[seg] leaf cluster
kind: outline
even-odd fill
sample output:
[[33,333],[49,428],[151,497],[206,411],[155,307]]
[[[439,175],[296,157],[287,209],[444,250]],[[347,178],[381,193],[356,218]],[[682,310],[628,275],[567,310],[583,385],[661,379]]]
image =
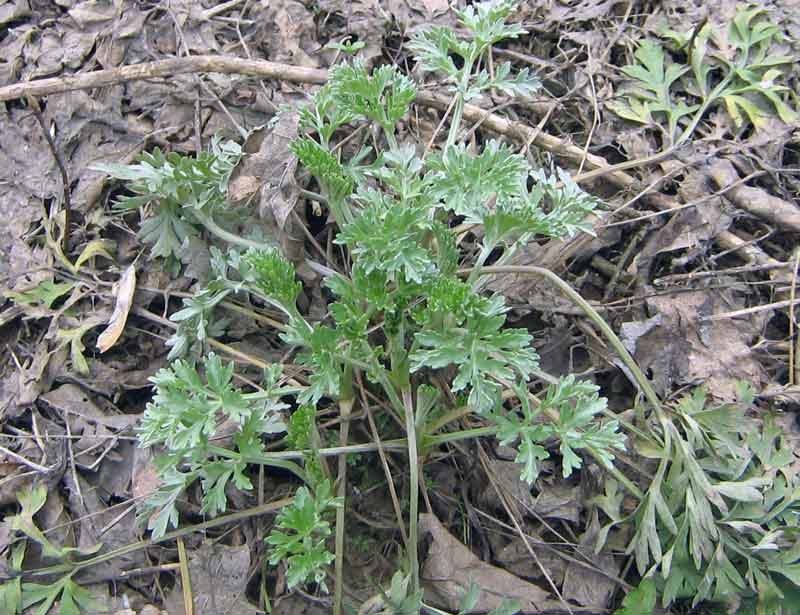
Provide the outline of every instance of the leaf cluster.
[[[95,612],[99,606],[89,590],[80,587],[72,578],[75,572],[69,572],[53,582],[46,585],[23,581],[20,575],[0,585],[0,612],[10,615],[15,615],[23,612],[38,615],[46,615],[58,599],[58,615],[78,615],[82,612]],[[29,486],[16,495],[21,510],[15,515],[7,515],[3,522],[7,529],[13,532],[21,532],[26,538],[40,545],[43,557],[69,563],[73,555],[91,555],[101,548],[100,544],[81,549],[54,545],[36,524],[34,517],[47,502],[47,487],[42,484]],[[21,572],[27,548],[27,541],[17,542],[11,549],[10,567],[13,572]],[[38,608],[31,610],[38,604]]]
[[[541,84],[537,78],[529,73],[527,68],[513,75],[510,62],[499,64],[492,75],[485,67],[473,75],[474,66],[494,44],[504,40],[517,38],[526,32],[520,25],[505,22],[515,9],[517,3],[512,0],[494,0],[467,6],[464,10],[455,10],[460,24],[469,34],[462,39],[450,27],[433,27],[420,31],[408,45],[415,58],[426,71],[442,73],[448,82],[455,84],[457,90],[467,101],[487,90],[494,89],[513,96],[528,96],[538,91]],[[454,55],[461,59],[460,68],[453,59]]]
[[[658,581],[664,607],[681,598],[691,598],[693,606],[705,600],[724,602],[742,598],[756,604],[759,612],[781,615],[785,580],[800,585],[800,548],[797,513],[800,508],[800,481],[794,468],[795,455],[783,441],[781,432],[768,417],[761,424],[746,414],[753,395],[743,386],[738,404],[708,405],[702,387],[680,400],[674,407],[670,419],[663,426],[665,449],[651,452],[668,461],[668,471],[658,473],[632,518],[637,529],[628,550],[634,553],[638,569]],[[612,526],[624,520],[612,511]]]
[[[179,359],[157,373],[151,380],[157,388],[153,400],[148,404],[139,429],[140,446],[164,446],[165,452],[157,462],[163,471],[161,487],[143,515],[156,536],[163,535],[169,524],[176,524],[178,516],[176,503],[179,496],[191,482],[200,479],[203,487],[203,511],[211,515],[226,511],[227,499],[225,489],[230,480],[239,489],[248,490],[253,487],[246,473],[248,460],[263,452],[262,436],[284,432],[286,428],[279,413],[287,407],[279,401],[280,391],[272,386],[262,392],[247,395],[232,384],[234,366],[232,362],[224,364],[219,356],[212,353],[203,358],[202,370],[186,361]],[[221,436],[227,436],[233,444],[231,450],[217,443]]]
[[606,399],[598,396],[598,387],[590,382],[578,381],[570,374],[547,388],[544,397],[533,407],[532,398],[525,386],[518,385],[515,390],[520,403],[519,412],[495,412],[492,418],[499,427],[498,438],[503,445],[510,445],[518,441],[516,462],[524,466],[520,477],[531,485],[537,478],[540,470],[539,462],[550,457],[544,445],[549,441],[558,441],[562,462],[562,472],[565,479],[582,466],[582,462],[575,450],[586,449],[592,451],[601,460],[608,464],[613,460],[613,449],[625,450],[625,436],[618,431],[619,423],[613,419],[599,425],[594,419],[606,410]]
[[328,591],[325,581],[326,574],[325,567],[333,561],[334,556],[327,550],[326,543],[332,532],[330,524],[326,517],[327,512],[343,505],[341,498],[333,497],[330,481],[323,481],[317,485],[313,494],[305,485],[298,489],[291,504],[283,509],[277,518],[275,526],[266,539],[267,544],[271,546],[269,560],[273,566],[284,561],[287,567],[287,584],[289,589],[308,583],[316,583],[324,592]]
[[622,71],[631,81],[623,98],[610,104],[610,108],[623,118],[643,124],[661,126],[670,145],[685,142],[692,134],[705,113],[716,107],[724,108],[738,129],[751,123],[756,129],[762,128],[771,114],[776,113],[782,121],[792,125],[800,117],[786,100],[790,88],[780,83],[784,76],[782,68],[791,65],[793,58],[771,53],[771,48],[780,36],[779,28],[766,20],[767,11],[761,7],[744,5],[739,7],[726,33],[717,31],[707,22],[690,34],[667,31],[663,35],[676,47],[675,51],[686,56],[686,63],[674,60],[660,41],[648,40],[642,42],[635,53],[636,63],[623,67]]
[[228,181],[232,172],[242,155],[241,147],[237,143],[214,137],[209,146],[209,151],[199,153],[194,157],[182,155],[176,152],[166,153],[157,148],[150,152],[142,152],[133,165],[108,164],[95,164],[91,168],[127,182],[126,187],[134,194],[117,197],[116,206],[119,210],[126,211],[150,207],[152,213],[141,223],[137,236],[145,243],[151,246],[150,256],[178,259],[185,241],[198,235],[204,220],[225,206]]

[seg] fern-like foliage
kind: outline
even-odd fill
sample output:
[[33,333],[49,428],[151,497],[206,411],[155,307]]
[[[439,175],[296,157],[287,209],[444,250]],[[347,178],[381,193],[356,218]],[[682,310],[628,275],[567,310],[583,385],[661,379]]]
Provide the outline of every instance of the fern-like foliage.
[[496,412],[493,417],[500,429],[498,437],[505,446],[518,442],[518,454],[515,461],[523,466],[521,478],[531,484],[539,475],[539,461],[549,458],[549,453],[543,445],[554,438],[559,442],[563,477],[569,477],[574,470],[581,467],[582,461],[575,451],[588,448],[609,464],[613,459],[613,449],[625,450],[625,436],[618,431],[620,425],[614,420],[599,424],[595,418],[606,409],[606,400],[598,395],[598,387],[590,382],[578,381],[570,374],[548,387],[544,396],[535,409],[531,403],[530,395],[525,386],[518,385],[515,390],[520,403],[519,412]]
[[159,148],[140,154],[136,163],[130,165],[110,164],[95,164],[91,168],[127,182],[127,187],[135,196],[120,196],[115,203],[119,210],[136,210],[148,206],[152,208],[151,215],[142,222],[138,235],[140,239],[151,246],[151,257],[158,257],[179,259],[180,249],[187,240],[198,235],[205,216],[211,216],[225,205],[228,181],[232,172],[242,155],[241,147],[233,141],[225,141],[216,137],[210,142],[209,151],[199,153],[194,157],[184,156],[174,152],[165,155]]
[[[263,452],[261,437],[286,431],[279,412],[288,406],[278,401],[280,393],[271,386],[261,394],[246,394],[232,385],[234,363],[224,364],[219,356],[212,353],[204,358],[202,372],[186,361],[176,360],[167,368],[161,369],[151,380],[156,387],[156,394],[146,408],[139,430],[140,446],[163,446],[167,451],[158,462],[164,471],[162,486],[144,514],[156,535],[163,535],[169,525],[177,522],[176,500],[189,484],[199,478],[203,488],[203,510],[212,516],[226,510],[225,486],[231,479],[239,489],[251,489],[252,485],[245,473],[249,457]],[[234,448],[228,449],[212,444],[221,432],[230,436]],[[188,471],[179,471],[178,467],[185,467]]]
[[290,589],[302,584],[314,582],[327,594],[326,576],[325,567],[333,561],[334,555],[327,550],[326,539],[332,534],[330,524],[326,517],[327,512],[343,505],[342,499],[333,497],[330,481],[323,481],[317,485],[316,491],[312,494],[308,487],[301,487],[297,490],[292,504],[282,510],[277,519],[275,527],[266,540],[271,547],[269,562],[274,565],[284,562],[287,567],[287,584]]

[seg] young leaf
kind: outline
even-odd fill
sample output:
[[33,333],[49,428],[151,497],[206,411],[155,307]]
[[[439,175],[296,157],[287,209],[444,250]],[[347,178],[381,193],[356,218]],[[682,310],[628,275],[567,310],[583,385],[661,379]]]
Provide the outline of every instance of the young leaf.
[[9,291],[4,294],[19,305],[42,305],[48,309],[52,309],[54,303],[60,298],[69,292],[75,287],[75,283],[71,282],[65,283],[56,283],[51,280],[45,280],[36,287],[26,291],[20,292],[13,292]]
[[489,0],[468,5],[464,10],[456,10],[459,20],[464,27],[471,31],[471,36],[477,45],[479,54],[489,46],[506,39],[515,38],[526,32],[519,24],[505,24],[507,19],[517,7],[517,0]]
[[[412,371],[427,367],[438,369],[453,364],[459,367],[452,386],[453,391],[457,392],[470,387],[469,402],[476,412],[490,412],[498,404],[500,387],[495,379],[515,380],[517,376],[527,379],[529,373],[538,366],[538,356],[530,344],[531,337],[525,330],[504,328],[506,310],[502,296],[481,302],[479,309],[474,309],[461,326],[455,323],[444,323],[439,329],[424,329],[416,334],[415,339],[421,348],[411,355]],[[432,314],[425,318],[430,322],[436,321]]]
[[247,285],[255,289],[259,295],[292,317],[297,313],[296,302],[298,296],[302,289],[302,284],[296,279],[294,266],[274,249],[257,250],[251,249],[239,261],[239,271]]
[[27,583],[22,583],[22,607],[26,609],[41,602],[39,608],[35,611],[35,615],[47,615],[56,599],[60,600],[58,615],[78,615],[82,612],[89,612],[96,611],[101,608],[89,591],[81,587],[72,580],[71,572],[52,584],[46,585]]
[[384,65],[369,74],[363,61],[357,59],[348,64],[341,64],[334,68],[331,74],[330,81],[333,95],[337,105],[347,112],[372,120],[388,131],[392,131],[395,124],[407,111],[416,94],[415,87],[409,78],[401,74],[395,66]]
[[335,242],[347,245],[358,264],[367,275],[375,271],[384,272],[390,281],[403,280],[409,282],[421,283],[434,273],[435,265],[432,254],[425,247],[424,238],[430,226],[427,207],[423,205],[402,205],[383,192],[367,189],[358,193],[358,197],[366,206],[360,215],[352,222],[344,227]]
[[428,160],[429,175],[435,195],[444,201],[445,207],[466,218],[468,222],[481,222],[490,211],[489,204],[492,197],[499,203],[523,196],[529,167],[524,157],[515,153],[506,145],[491,139],[479,155],[475,156],[468,153],[464,145],[449,147],[445,153],[431,156]]
[[[341,201],[352,193],[354,186],[353,180],[346,175],[344,168],[328,149],[308,137],[295,140],[290,146],[291,151],[297,156],[299,160],[316,178],[326,196],[333,201]],[[343,224],[347,220],[337,220],[338,224]]]
[[329,523],[325,518],[325,513],[330,509],[343,506],[341,499],[332,497],[330,481],[325,481],[318,485],[316,491],[313,495],[306,486],[298,488],[291,505],[284,508],[278,516],[275,526],[266,539],[267,544],[271,546],[269,560],[273,566],[283,561],[287,566],[287,584],[290,589],[296,586],[312,582],[319,584],[323,591],[328,592],[325,582],[325,567],[333,561],[334,557],[325,547],[325,540],[333,533]]
[[615,611],[613,615],[654,615],[657,597],[656,585],[652,578],[646,578],[640,582],[637,588],[627,594],[623,600],[622,608]]
[[581,460],[574,451],[581,448],[590,448],[605,464],[610,464],[613,459],[612,449],[625,450],[625,436],[617,431],[619,422],[613,419],[601,425],[594,421],[596,415],[606,410],[607,399],[598,396],[598,386],[585,381],[576,381],[573,374],[561,378],[555,385],[550,385],[542,402],[542,408],[558,410],[558,420],[553,423],[554,433],[560,437],[560,451],[562,455],[563,477],[569,477],[574,469],[580,468]]
[[199,221],[194,212],[210,216],[225,203],[229,177],[242,155],[241,147],[233,141],[224,141],[215,136],[211,142],[208,152],[199,152],[194,158],[174,153],[164,154],[159,148],[140,154],[136,163],[130,165],[110,164],[95,164],[92,169],[129,182],[127,186],[135,195],[121,197],[116,204],[120,210],[138,209],[150,205],[155,209],[151,216],[142,222],[138,235],[144,242],[151,245],[151,256],[178,259],[181,246],[188,239],[198,236]]
[[59,329],[56,334],[56,338],[70,345],[70,357],[73,369],[80,374],[84,375],[88,375],[90,371],[88,363],[84,355],[85,347],[83,340],[84,335],[91,329],[103,323],[101,319],[95,318],[90,318],[73,328],[63,329]]

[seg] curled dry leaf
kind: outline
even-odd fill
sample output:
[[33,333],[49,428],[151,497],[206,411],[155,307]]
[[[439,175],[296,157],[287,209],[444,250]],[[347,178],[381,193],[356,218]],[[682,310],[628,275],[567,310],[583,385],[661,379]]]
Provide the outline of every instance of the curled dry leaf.
[[107,327],[99,336],[97,342],[97,346],[101,353],[105,352],[115,344],[120,337],[124,329],[129,311],[131,307],[136,284],[136,274],[135,265],[131,264],[123,274],[120,280],[115,286],[115,295],[116,299],[115,306]]
[[759,330],[756,323],[738,319],[730,319],[702,322],[703,318],[740,306],[742,300],[732,293],[700,288],[690,292],[679,292],[650,297],[646,302],[653,315],[661,315],[655,327],[649,327],[649,321],[634,323],[646,331],[635,338],[635,357],[642,369],[651,370],[654,386],[659,393],[666,393],[674,386],[705,384],[710,394],[719,399],[731,400],[736,398],[736,381],[743,380],[759,389],[766,379],[763,368],[757,361],[750,348],[750,342],[757,337]]

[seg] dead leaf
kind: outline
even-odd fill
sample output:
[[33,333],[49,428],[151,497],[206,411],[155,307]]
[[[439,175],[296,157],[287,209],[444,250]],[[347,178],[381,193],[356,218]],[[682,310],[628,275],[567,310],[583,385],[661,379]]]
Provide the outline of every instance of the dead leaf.
[[533,512],[544,518],[557,518],[576,523],[578,522],[582,508],[580,501],[580,494],[581,490],[579,486],[572,486],[565,483],[557,482],[552,484],[546,483],[541,489],[533,504]]
[[545,579],[543,568],[557,586],[561,586],[567,565],[566,560],[549,550],[532,544],[530,546],[539,560],[540,566],[532,556],[522,539],[518,536],[514,536],[510,542],[497,551],[496,558],[499,563],[510,572],[521,577],[540,580]]
[[625,0],[554,0],[540,5],[533,4],[538,9],[544,7],[544,19],[555,27],[563,23],[592,22],[601,19],[608,19],[613,18],[613,11],[616,5],[622,4]]
[[131,491],[133,464],[136,448],[135,442],[129,441],[120,441],[114,446],[113,454],[106,456],[102,461],[97,476],[97,483],[100,488],[111,496],[122,498],[130,495]]
[[[42,400],[55,409],[65,413],[73,414],[88,423],[94,423],[116,430],[124,430],[133,426],[138,420],[137,415],[115,414],[101,410],[95,402],[79,387],[73,384],[64,384],[41,396]],[[119,412],[107,401],[107,409],[113,412]]]
[[[696,291],[654,295],[647,299],[647,305],[653,316],[660,315],[661,319],[656,325],[637,337],[635,343],[635,358],[644,371],[648,371],[653,384],[659,394],[668,394],[676,386],[705,384],[713,397],[725,400],[735,400],[736,380],[744,380],[758,389],[767,379],[762,367],[750,351],[750,341],[759,335],[760,329],[753,322],[740,319],[727,319],[701,322],[701,318],[743,307],[743,300],[735,298],[734,293],[699,287]],[[635,323],[646,330],[651,320]],[[725,283],[720,278],[715,283]]]
[[41,528],[49,528],[48,537],[49,540],[60,547],[75,547],[75,537],[70,523],[71,519],[65,507],[63,496],[59,490],[50,490],[44,504],[37,514],[37,520]]
[[115,344],[123,332],[132,303],[136,284],[136,273],[135,264],[131,264],[125,271],[120,280],[114,287],[115,305],[107,327],[98,337],[97,346],[101,353],[105,352]]
[[[594,571],[586,567],[571,563],[567,568],[562,589],[564,598],[585,606],[590,606],[602,609],[607,609],[616,587],[616,583],[604,575]],[[578,549],[593,565],[612,577],[618,575],[620,563],[609,553],[594,554],[594,547],[600,527],[596,510],[592,516],[591,522],[581,537]]]
[[502,509],[502,505],[498,500],[494,485],[505,495],[512,513],[516,518],[522,518],[526,511],[533,510],[535,505],[530,486],[524,481],[520,479],[520,466],[512,461],[505,461],[497,459],[488,459],[488,467],[492,475],[489,481],[485,486],[479,497],[479,502],[484,506],[496,509]]
[[520,600],[522,612],[538,612],[551,608],[560,608],[564,606],[549,599],[549,593],[536,585],[526,582],[504,570],[483,562],[443,527],[433,514],[421,514],[419,522],[420,535],[428,534],[432,541],[421,575],[426,601],[437,608],[457,610],[462,596],[472,581],[483,588],[478,603],[470,613],[485,612],[499,607],[504,598]]
[[[205,615],[228,615],[232,613],[239,615],[253,615],[259,611],[245,599],[245,591],[250,570],[250,549],[248,545],[234,546],[205,542],[197,549],[189,552],[189,572],[191,580],[194,613]],[[182,586],[179,581],[166,598],[165,605],[170,615],[185,615]]]
[[94,0],[86,0],[76,5],[68,11],[69,14],[81,29],[85,29],[90,26],[106,22],[114,18],[116,11],[115,7],[110,4],[106,5],[98,3]]
[[270,59],[308,67],[318,67],[319,63],[313,54],[320,46],[316,39],[315,24],[316,20],[310,8],[295,0],[273,0],[267,4],[264,12],[259,15],[260,29],[258,33],[261,44]]
[[634,260],[639,279],[648,282],[652,265],[658,255],[681,250],[687,251],[680,256],[680,263],[684,265],[705,253],[708,243],[731,226],[733,219],[721,197],[707,198],[715,190],[706,172],[692,170],[681,180],[678,191],[683,204],[704,200],[696,206],[676,212],[669,222],[650,235]]
[[[69,506],[73,516],[77,522],[73,529],[77,532],[77,547],[89,550],[101,544],[100,554],[137,542],[138,527],[135,521],[135,503],[125,502],[122,507],[110,508],[111,496],[101,492],[93,482],[79,474],[66,471],[63,481],[69,494]],[[114,558],[105,564],[102,574],[117,574],[123,570],[143,564],[146,560],[145,553],[139,550]],[[78,483],[74,482],[77,475]]]
[[15,0],[12,2],[5,2],[0,8],[0,25],[4,25],[10,22],[29,16],[31,12],[30,6],[28,0]]
[[259,153],[264,157],[261,179],[261,199],[259,209],[261,217],[273,217],[279,229],[283,230],[290,215],[299,200],[299,188],[294,179],[298,161],[288,146],[298,137],[299,113],[292,111],[280,113],[278,120],[264,140]]
[[153,460],[153,454],[152,449],[143,449],[137,447],[134,452],[134,457],[132,473],[132,494],[134,499],[139,503],[154,493],[161,484],[158,469]]
[[51,352],[44,343],[38,345],[33,359],[18,372],[18,387],[17,408],[26,407],[37,400],[42,391],[50,390],[58,366],[64,364],[67,357],[68,349],[63,347]]

